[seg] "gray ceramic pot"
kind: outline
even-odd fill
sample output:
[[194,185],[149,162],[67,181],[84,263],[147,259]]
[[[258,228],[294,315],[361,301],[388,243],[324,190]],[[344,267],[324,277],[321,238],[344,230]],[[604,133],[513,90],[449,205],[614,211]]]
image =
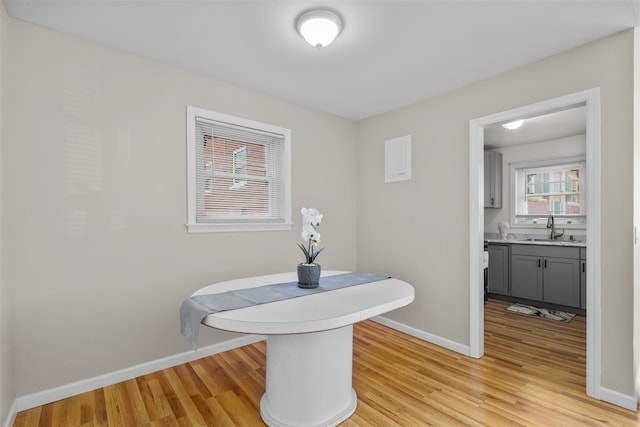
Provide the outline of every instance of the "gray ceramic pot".
[[319,282],[321,271],[321,265],[313,263],[315,264],[299,264],[297,267],[298,282],[298,286],[302,288],[315,288],[319,286]]

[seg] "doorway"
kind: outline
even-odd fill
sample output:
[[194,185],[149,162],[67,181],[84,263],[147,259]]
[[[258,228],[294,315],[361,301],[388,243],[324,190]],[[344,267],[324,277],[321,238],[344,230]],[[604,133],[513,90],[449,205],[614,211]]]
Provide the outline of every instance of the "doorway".
[[587,318],[587,331],[586,392],[589,396],[600,399],[602,387],[600,381],[601,315],[598,302],[600,298],[601,282],[600,268],[601,260],[600,236],[601,230],[600,194],[601,176],[600,153],[600,88],[596,88],[479,118],[470,121],[469,158],[470,257],[469,356],[478,358],[484,355],[484,298],[482,262],[483,258],[484,230],[484,182],[484,131],[487,126],[542,115],[580,105],[585,105],[586,123],[586,160],[589,170],[586,180],[587,257],[590,261],[586,266],[590,284],[587,288],[586,311],[590,314]]

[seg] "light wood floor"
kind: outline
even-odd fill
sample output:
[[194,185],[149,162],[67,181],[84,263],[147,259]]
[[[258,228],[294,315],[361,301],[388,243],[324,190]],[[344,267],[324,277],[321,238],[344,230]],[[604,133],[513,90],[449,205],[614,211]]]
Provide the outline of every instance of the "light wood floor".
[[[355,414],[342,426],[604,426],[640,426],[640,415],[590,398],[585,395],[585,319],[577,316],[570,324],[506,312],[507,303],[492,300],[486,304],[485,355],[482,359],[472,359],[368,321],[356,325],[354,335],[354,387],[358,395],[358,406]],[[259,402],[264,390],[266,342],[261,342],[18,413],[13,426],[263,426],[259,413]]]

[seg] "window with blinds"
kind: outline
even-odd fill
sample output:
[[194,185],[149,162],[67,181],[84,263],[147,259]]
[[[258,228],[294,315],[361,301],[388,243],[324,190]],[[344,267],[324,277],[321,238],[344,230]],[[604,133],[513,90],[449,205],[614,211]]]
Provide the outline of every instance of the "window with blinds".
[[188,172],[188,220],[187,225],[189,232],[228,231],[291,230],[290,183],[290,131],[291,130],[188,106],[187,111]]

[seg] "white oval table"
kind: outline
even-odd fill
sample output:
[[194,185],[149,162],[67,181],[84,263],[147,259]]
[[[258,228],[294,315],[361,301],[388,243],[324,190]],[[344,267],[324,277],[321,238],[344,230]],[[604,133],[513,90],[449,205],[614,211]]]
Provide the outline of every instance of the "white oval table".
[[[315,294],[233,310],[209,314],[201,323],[211,327],[236,332],[267,335],[267,359],[265,392],[260,403],[260,414],[268,426],[335,426],[353,414],[357,405],[357,397],[352,385],[353,324],[407,305],[414,300],[414,289],[407,282],[392,278],[383,280]],[[211,294],[297,280],[296,272],[252,277],[222,282],[199,289],[191,295]],[[322,273],[323,277],[347,272],[341,271],[327,271]]]

